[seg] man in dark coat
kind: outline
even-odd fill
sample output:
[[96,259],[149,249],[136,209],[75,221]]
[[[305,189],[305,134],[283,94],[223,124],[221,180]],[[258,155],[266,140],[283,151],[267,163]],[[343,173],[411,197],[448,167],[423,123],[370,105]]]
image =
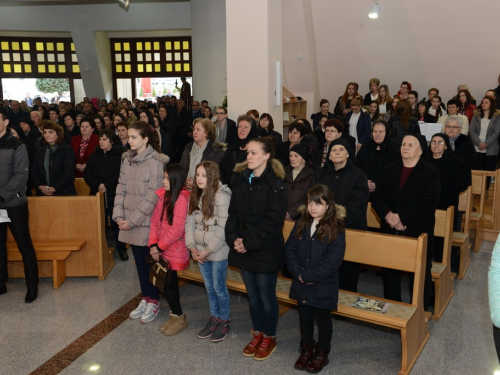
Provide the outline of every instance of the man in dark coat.
[[37,298],[38,288],[38,269],[36,255],[30,236],[28,201],[26,195],[26,184],[29,172],[29,162],[28,155],[25,145],[18,139],[14,137],[8,127],[9,123],[7,111],[0,107],[0,210],[5,210],[10,222],[0,222],[0,295],[7,292],[6,282],[8,281],[7,256],[7,228],[8,226],[16,242],[23,259],[24,269],[27,288],[26,303],[31,303]]
[[[345,228],[363,230],[367,230],[367,215],[366,215],[369,196],[368,184],[366,175],[362,170],[355,166],[352,160],[349,156],[352,152],[349,143],[344,139],[340,138],[331,142],[329,146],[328,157],[323,167],[319,168],[311,182],[311,185],[318,183],[328,186],[333,193],[334,197],[335,203],[345,207],[346,211],[346,217],[344,221]],[[360,269],[359,264],[350,262],[344,262],[339,272],[340,289],[356,292]]]
[[[412,135],[408,135],[403,138],[401,149],[402,160],[389,164],[386,168],[380,185],[373,196],[372,205],[381,220],[381,229],[384,233],[416,238],[423,233],[428,234],[426,266],[424,288],[424,308],[428,309],[432,287],[432,279],[431,272],[433,252],[435,216],[441,190],[440,178],[438,169],[421,158],[426,138],[418,138]],[[384,269],[384,298],[396,301],[401,301],[401,280],[402,276],[400,271],[389,269]]]
[[177,113],[174,120],[175,128],[177,133],[177,137],[172,140],[174,150],[176,151],[171,154],[175,155],[175,162],[179,162],[186,145],[192,141],[192,137],[191,128],[192,120],[191,115],[186,108],[184,100],[180,99],[177,102]]
[[[463,123],[461,118],[458,116],[448,116],[445,122],[445,133],[449,138],[452,150],[451,154],[460,158],[464,163],[467,169],[471,171],[475,165],[476,161],[476,155],[475,148],[471,139],[461,133]],[[471,175],[469,178],[469,185],[471,185]]]

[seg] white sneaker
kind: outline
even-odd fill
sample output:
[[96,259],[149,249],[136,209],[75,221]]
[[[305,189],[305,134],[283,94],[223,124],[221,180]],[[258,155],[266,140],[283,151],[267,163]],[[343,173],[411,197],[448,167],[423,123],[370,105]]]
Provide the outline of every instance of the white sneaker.
[[137,308],[134,310],[129,314],[129,318],[135,320],[141,318],[141,317],[144,313],[146,310],[148,303],[143,299],[142,299]]
[[153,321],[160,313],[161,312],[160,305],[156,305],[152,303],[148,303],[145,312],[142,314],[141,319],[141,323],[148,323]]

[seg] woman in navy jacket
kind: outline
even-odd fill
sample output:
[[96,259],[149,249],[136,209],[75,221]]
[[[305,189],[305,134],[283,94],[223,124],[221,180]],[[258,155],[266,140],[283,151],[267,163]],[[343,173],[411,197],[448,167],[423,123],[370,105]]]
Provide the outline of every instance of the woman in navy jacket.
[[[345,252],[345,233],[343,229],[343,220],[345,216],[345,208],[335,205],[332,191],[325,185],[318,184],[311,187],[307,193],[307,210],[296,223],[287,241],[285,250],[287,266],[293,278],[289,296],[298,302],[300,324],[301,342],[300,346],[301,354],[294,367],[301,370],[306,369],[311,372],[319,372],[328,362],[328,356],[332,334],[331,311],[337,309],[339,285],[339,271]],[[315,317],[318,322],[318,342],[313,355],[314,343],[313,334]]]

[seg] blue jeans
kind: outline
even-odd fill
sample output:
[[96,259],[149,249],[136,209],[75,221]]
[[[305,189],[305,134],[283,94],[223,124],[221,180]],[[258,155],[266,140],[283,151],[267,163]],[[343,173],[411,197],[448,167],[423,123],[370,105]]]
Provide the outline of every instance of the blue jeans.
[[248,294],[250,311],[252,319],[254,331],[259,331],[269,336],[275,336],[279,312],[279,308],[276,294],[277,272],[269,274],[255,273],[246,270],[242,270],[241,273]]
[[145,257],[149,254],[150,250],[147,246],[139,246],[131,245],[139,278],[142,296],[157,300],[159,299],[159,291],[154,285],[149,282],[150,265],[146,263]]
[[228,259],[224,260],[214,262],[208,261],[203,264],[199,264],[199,266],[207,293],[208,300],[209,304],[210,314],[213,318],[218,318],[222,320],[230,320],[230,306],[229,295],[226,283],[227,270],[228,266]]

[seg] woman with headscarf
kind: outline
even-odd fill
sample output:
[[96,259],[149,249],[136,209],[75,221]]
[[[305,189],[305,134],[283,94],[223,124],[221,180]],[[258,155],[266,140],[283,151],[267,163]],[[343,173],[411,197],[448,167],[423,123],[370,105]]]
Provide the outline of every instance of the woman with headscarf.
[[225,152],[220,164],[221,178],[222,183],[230,186],[233,170],[237,163],[245,162],[247,155],[247,143],[252,139],[259,137],[259,131],[255,120],[250,115],[240,115],[237,122],[237,134],[238,140],[229,146]]
[[[432,136],[427,155],[427,161],[435,166],[439,171],[441,186],[441,193],[437,208],[445,210],[450,206],[454,206],[454,222],[456,223],[458,219],[458,212],[459,194],[468,188],[471,178],[471,172],[460,158],[451,154],[452,150],[448,135],[441,133],[437,133]],[[443,237],[435,237],[434,244],[434,259],[438,262],[442,262],[443,248]]]
[[368,180],[368,186],[370,193],[370,201],[373,192],[374,192],[379,184],[386,166],[390,163],[397,161],[400,157],[400,153],[395,143],[389,139],[388,128],[386,121],[378,121],[374,123],[372,134],[372,138],[362,146],[356,156],[355,165],[366,173]]
[[[346,208],[345,228],[363,230],[367,230],[367,209],[369,197],[369,192],[366,174],[359,168],[355,166],[350,156],[353,151],[348,142],[344,139],[340,138],[332,141],[329,146],[328,155],[325,165],[317,170],[315,176],[312,180],[311,185],[319,183],[328,186],[334,195],[336,203]],[[350,262],[344,262],[340,269],[340,289],[356,292],[360,269],[359,264]]]

